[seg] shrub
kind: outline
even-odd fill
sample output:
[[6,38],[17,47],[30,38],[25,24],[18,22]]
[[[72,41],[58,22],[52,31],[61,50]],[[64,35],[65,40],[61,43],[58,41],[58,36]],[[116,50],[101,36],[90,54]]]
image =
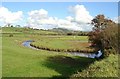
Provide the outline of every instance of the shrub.
[[9,34],[9,37],[13,37],[13,34]]
[[71,33],[67,33],[67,35],[74,35]]

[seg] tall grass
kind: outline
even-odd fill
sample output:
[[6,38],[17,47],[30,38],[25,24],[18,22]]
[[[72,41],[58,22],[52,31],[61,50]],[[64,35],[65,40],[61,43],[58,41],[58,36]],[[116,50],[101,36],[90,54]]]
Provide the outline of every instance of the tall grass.
[[97,61],[92,64],[86,69],[81,72],[77,72],[77,73],[71,76],[71,79],[74,77],[80,77],[78,78],[83,77],[119,77],[118,73],[120,70],[119,66],[118,65],[118,55],[109,54],[111,55],[110,56],[102,60],[98,61]]

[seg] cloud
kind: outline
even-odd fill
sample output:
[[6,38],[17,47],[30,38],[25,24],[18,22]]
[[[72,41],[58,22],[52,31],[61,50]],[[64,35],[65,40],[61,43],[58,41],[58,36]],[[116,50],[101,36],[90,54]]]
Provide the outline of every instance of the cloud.
[[57,24],[57,17],[49,17],[48,15],[48,11],[47,11],[43,9],[39,9],[41,10],[36,10],[28,12],[29,17],[28,18],[28,25],[33,28],[44,29],[49,29],[53,27],[51,26],[56,26]]
[[69,29],[73,30],[77,30],[86,31],[91,30],[92,27],[89,25],[87,24],[90,23],[93,17],[92,17],[83,5],[74,5],[76,6],[72,6],[69,8],[71,13],[74,15],[72,16],[66,16],[65,19],[60,19],[56,17],[52,17],[48,15],[48,11],[44,9],[36,10],[35,10],[28,12],[29,17],[28,18],[28,26],[33,27],[31,28],[45,29],[49,29],[57,27]]
[[45,18],[47,18],[48,12],[46,10],[42,9],[38,10],[36,10],[28,12],[28,16],[29,15],[31,19],[36,19],[37,20]]
[[116,23],[120,23],[120,16],[116,17],[112,20]]
[[87,9],[83,6],[85,5],[78,5],[74,6],[71,6],[69,10],[73,13],[74,17],[74,21],[78,22],[79,23],[90,23],[93,18],[89,13],[89,11],[87,11]]
[[73,21],[75,19],[73,17],[69,16],[68,16],[65,18],[69,21]]
[[6,24],[7,23],[15,23],[19,21],[20,20],[22,20],[23,12],[22,11],[12,12],[8,10],[8,9],[4,7],[0,7],[0,22],[2,22]]

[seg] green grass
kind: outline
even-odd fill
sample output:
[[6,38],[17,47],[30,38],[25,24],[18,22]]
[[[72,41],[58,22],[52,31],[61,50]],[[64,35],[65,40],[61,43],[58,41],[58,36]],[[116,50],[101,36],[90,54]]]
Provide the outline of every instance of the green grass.
[[51,31],[39,30],[34,30],[30,28],[26,28],[16,27],[2,27],[2,33],[21,33],[26,34],[24,33],[32,34],[36,35],[35,34],[41,35],[39,34],[59,34],[56,32]]
[[[49,77],[49,78],[53,77],[56,79],[57,79],[56,76],[62,77],[65,76],[71,76],[71,78],[76,77],[116,77],[118,72],[118,56],[116,55],[111,55],[107,58],[100,61],[95,61],[95,59],[86,58],[82,57],[75,56],[62,52],[56,52],[41,50],[35,50],[22,46],[22,42],[28,40],[35,40],[34,44],[35,43],[37,45],[42,45],[51,47],[56,48],[66,49],[70,48],[70,49],[78,47],[81,49],[85,48],[87,45],[83,44],[89,39],[85,36],[76,36],[74,39],[74,36],[56,36],[46,35],[42,35],[38,34],[41,33],[45,34],[50,32],[45,31],[43,32],[36,30],[33,32],[36,33],[37,34],[32,34],[33,30],[30,31],[30,30],[25,32],[23,29],[19,28],[4,28],[3,30],[2,47],[2,76],[5,77]],[[9,37],[9,34],[13,33],[13,37]],[[82,42],[77,42],[80,41]],[[1,42],[0,44],[1,46]]]
[[35,50],[22,46],[21,43],[26,40],[31,39],[32,39],[31,36],[27,35],[29,36],[20,35],[22,36],[5,37],[3,36],[2,56],[3,57],[2,70],[3,68],[2,73],[3,77],[46,77],[63,76],[69,76],[71,75],[79,69],[80,70],[81,70],[87,67],[90,63],[94,62],[94,60],[89,58],[79,57],[74,56],[64,53],[52,52],[40,50]]
[[71,75],[71,79],[74,77],[118,77],[118,71],[120,71],[120,69],[118,65],[118,55],[115,55],[111,54],[110,56],[100,61],[97,61],[92,64],[86,69],[81,72],[77,72],[79,73],[73,75],[72,77]]
[[[94,51],[94,48],[90,48],[89,45],[91,43],[88,43],[88,37],[86,36],[38,36],[40,37],[36,37],[38,38],[33,40],[36,41],[31,44],[38,47],[47,48],[48,48],[52,50],[52,49],[56,50],[57,49],[66,51],[67,50],[85,50]],[[34,38],[36,38],[35,35]]]

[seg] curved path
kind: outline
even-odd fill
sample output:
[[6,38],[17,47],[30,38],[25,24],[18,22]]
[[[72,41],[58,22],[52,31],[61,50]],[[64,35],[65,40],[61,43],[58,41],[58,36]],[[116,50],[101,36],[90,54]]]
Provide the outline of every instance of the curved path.
[[[74,52],[67,52],[65,53],[71,54],[77,56],[79,56],[91,58],[95,58],[95,57],[99,58],[102,54],[101,50],[99,50],[96,55],[96,53],[86,53]],[[30,40],[26,40],[28,41],[24,41],[22,44],[23,46],[37,50],[41,50],[39,49],[38,49],[34,47],[33,47],[29,44],[34,41]]]

